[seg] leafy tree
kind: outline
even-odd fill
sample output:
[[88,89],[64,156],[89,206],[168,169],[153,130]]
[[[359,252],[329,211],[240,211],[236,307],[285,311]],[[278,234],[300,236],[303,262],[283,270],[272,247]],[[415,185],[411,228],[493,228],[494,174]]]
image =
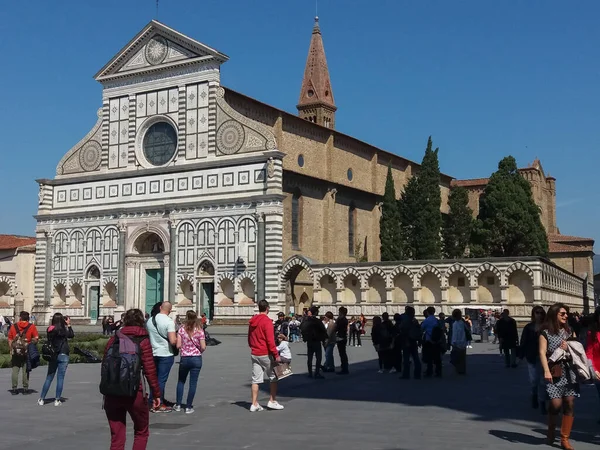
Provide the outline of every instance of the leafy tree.
[[445,258],[455,259],[464,257],[466,249],[470,243],[471,233],[473,226],[473,220],[472,211],[468,205],[468,192],[465,188],[457,186],[452,188],[450,191],[448,203],[450,208],[449,214],[445,217],[444,224],[442,231],[443,243],[443,252]]
[[400,259],[401,253],[400,244],[401,246],[400,233],[400,220],[391,166],[388,166],[388,170],[387,175],[384,194],[383,203],[381,208],[382,212],[380,220],[380,229],[381,261],[395,261]]
[[498,169],[491,177],[480,200],[480,207],[477,225],[474,236],[474,242],[475,256],[546,256],[548,252],[548,242],[546,233],[541,221],[539,208],[533,200],[530,184],[519,174],[515,158],[511,156],[507,156],[499,162]]
[[417,176],[413,176],[409,180],[405,187],[398,204],[400,220],[400,246],[402,251],[399,259],[405,260],[410,259],[416,259],[417,255],[417,249],[420,239],[420,234],[421,228],[420,224],[421,216],[420,211],[422,203],[421,198],[421,193],[419,189]]

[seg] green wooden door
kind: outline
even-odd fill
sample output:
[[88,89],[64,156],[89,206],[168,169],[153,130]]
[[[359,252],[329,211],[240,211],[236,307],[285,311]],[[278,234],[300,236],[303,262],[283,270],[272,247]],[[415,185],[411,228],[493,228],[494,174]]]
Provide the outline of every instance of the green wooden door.
[[91,320],[98,320],[99,306],[100,295],[99,297],[100,290],[100,286],[91,286],[89,289],[89,298],[88,298],[90,310],[90,316]]
[[212,321],[214,314],[214,283],[201,283],[202,288],[201,293],[201,312],[205,313],[207,318]]
[[145,312],[150,313],[153,306],[157,303],[163,301],[163,292],[164,294],[163,284],[164,274],[163,269],[146,269],[146,297]]

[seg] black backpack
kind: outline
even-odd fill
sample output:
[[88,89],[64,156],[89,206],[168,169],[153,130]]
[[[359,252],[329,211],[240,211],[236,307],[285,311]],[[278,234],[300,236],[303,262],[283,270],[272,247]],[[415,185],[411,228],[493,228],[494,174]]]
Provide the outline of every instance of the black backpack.
[[439,324],[432,329],[431,336],[431,342],[434,343],[441,343],[443,339],[443,330]]
[[142,368],[141,351],[140,342],[147,337],[137,338],[131,338],[118,331],[112,345],[107,351],[103,359],[101,366],[101,371],[100,392],[104,395],[120,397],[136,397],[138,391],[142,380]]

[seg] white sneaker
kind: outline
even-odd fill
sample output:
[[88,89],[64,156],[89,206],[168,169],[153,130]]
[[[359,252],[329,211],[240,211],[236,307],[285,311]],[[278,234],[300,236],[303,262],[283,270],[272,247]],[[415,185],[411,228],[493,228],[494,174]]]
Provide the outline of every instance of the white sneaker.
[[256,405],[252,404],[250,408],[250,412],[252,412],[263,411],[264,409],[261,405],[257,404]]
[[62,405],[62,403],[60,399],[56,399],[54,402],[54,406],[57,407]]
[[185,414],[192,414],[196,411],[192,408],[185,408]]
[[378,372],[379,374],[383,374],[384,372],[384,370],[383,369],[379,369]]
[[173,407],[173,410],[177,412],[180,412],[181,410],[181,406],[177,404],[176,403]]
[[43,406],[45,405],[45,401],[42,399],[38,399],[37,403],[39,406]]
[[359,344],[358,346],[357,344],[357,347],[361,347],[363,346]]
[[398,371],[394,368],[391,368],[388,373],[392,374],[397,372]]
[[284,409],[284,406],[280,404],[276,401],[271,402],[270,400],[267,405],[267,408],[275,410],[280,410]]

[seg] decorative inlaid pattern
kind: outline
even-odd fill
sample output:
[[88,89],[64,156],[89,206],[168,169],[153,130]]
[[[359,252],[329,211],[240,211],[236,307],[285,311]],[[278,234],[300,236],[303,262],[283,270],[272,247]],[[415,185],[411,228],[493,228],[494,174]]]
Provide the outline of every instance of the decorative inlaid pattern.
[[165,179],[163,185],[163,191],[166,192],[173,192],[174,190],[174,180],[172,179]]
[[84,188],[83,191],[83,200],[90,200],[92,197],[92,188]]
[[218,187],[218,176],[216,175],[208,175],[207,178],[207,187],[210,188],[214,188]]
[[234,182],[234,177],[233,173],[229,172],[231,173],[224,173],[223,175],[223,179],[222,183],[223,187],[226,187],[233,186]]
[[144,195],[146,191],[146,183],[144,182],[140,182],[136,183],[136,194],[139,195]]
[[82,168],[86,171],[92,171],[96,170],[100,166],[101,160],[101,145],[96,141],[90,141],[80,150],[79,157],[79,161]]
[[255,182],[257,183],[266,181],[265,180],[265,169],[259,169],[254,171]]
[[132,185],[131,183],[127,183],[122,185],[122,195],[125,196],[131,196],[132,194]]
[[70,190],[70,200],[73,201],[78,201],[79,199],[79,190],[77,189],[74,189]]
[[57,192],[57,202],[59,202],[61,203],[66,201],[66,191],[62,190]]
[[188,190],[188,178],[179,178],[178,181],[178,191],[184,191]]
[[192,188],[195,189],[202,189],[203,185],[203,177],[201,176],[196,176],[192,178]]
[[245,135],[242,125],[233,120],[228,120],[220,126],[217,132],[217,146],[220,152],[227,155],[234,154],[238,152],[244,143]]
[[118,195],[118,185],[113,185],[109,186],[109,197],[117,197]]
[[238,184],[241,185],[246,185],[250,183],[249,171],[242,171],[238,173]]
[[105,187],[103,186],[99,186],[97,187],[96,188],[96,198],[99,199],[105,198]]
[[151,181],[150,184],[150,193],[159,193],[160,191],[160,182],[158,181]]
[[147,61],[152,65],[157,65],[162,63],[165,59],[168,53],[168,43],[166,39],[160,36],[155,36],[150,40],[146,46],[145,51],[145,56]]

